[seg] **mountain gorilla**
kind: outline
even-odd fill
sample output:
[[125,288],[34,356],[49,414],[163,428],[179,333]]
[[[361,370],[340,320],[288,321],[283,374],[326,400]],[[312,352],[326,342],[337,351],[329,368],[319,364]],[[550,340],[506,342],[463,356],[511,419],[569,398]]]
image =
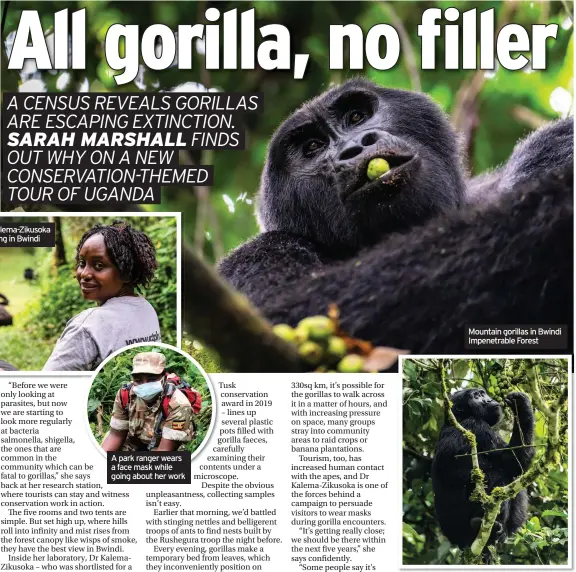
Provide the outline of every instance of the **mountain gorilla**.
[[[526,394],[519,392],[510,393],[504,401],[514,412],[515,418],[512,434],[508,444],[491,428],[500,421],[502,413],[499,403],[489,397],[482,388],[460,390],[450,397],[453,404],[452,411],[462,426],[475,434],[479,452],[500,449],[496,451],[478,455],[480,467],[485,474],[487,490],[510,483],[527,469],[534,455],[533,441],[534,435],[534,417],[529,399]],[[472,491],[470,445],[460,431],[449,423],[441,429],[432,464],[432,481],[434,490],[436,515],[442,531],[450,541],[463,549],[471,545],[478,533],[484,511],[479,503],[470,501]],[[503,502],[491,534],[490,543],[503,540],[521,527],[527,519],[528,494],[523,490],[514,499]]]
[[[406,229],[450,208],[459,206],[463,200],[465,185],[457,138],[440,108],[424,95],[380,88],[366,82],[355,81],[328,93],[305,106],[282,125],[271,141],[267,164],[263,174],[259,200],[259,213],[262,226],[269,231],[282,231],[306,238],[336,256],[376,242],[386,233]],[[386,159],[392,169],[383,176],[371,182],[367,177],[367,167],[370,160],[378,157]]]
[[[557,147],[556,159],[538,157],[542,142],[518,147],[510,163],[475,187],[490,189],[490,199],[481,204],[468,204],[467,187],[457,137],[443,112],[424,94],[383,88],[359,78],[333,88],[303,106],[282,124],[270,142],[258,199],[258,215],[263,232],[234,251],[218,266],[221,274],[255,304],[273,322],[296,323],[304,317],[326,312],[330,302],[339,305],[344,330],[356,337],[418,353],[463,352],[466,324],[565,324],[572,313],[572,139],[551,131],[544,135],[549,147]],[[387,159],[391,170],[373,182],[367,178],[367,164],[375,157]],[[524,169],[537,164],[539,172],[523,176]],[[563,130],[572,134],[572,121],[563,121]]]

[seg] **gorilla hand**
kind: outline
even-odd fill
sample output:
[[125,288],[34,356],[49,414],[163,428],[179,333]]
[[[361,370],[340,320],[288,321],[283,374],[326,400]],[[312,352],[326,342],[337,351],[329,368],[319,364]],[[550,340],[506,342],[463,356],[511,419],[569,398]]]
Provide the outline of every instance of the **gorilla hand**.
[[517,412],[522,409],[523,410],[531,408],[531,403],[530,399],[527,394],[517,391],[508,394],[504,400],[504,403],[515,412]]

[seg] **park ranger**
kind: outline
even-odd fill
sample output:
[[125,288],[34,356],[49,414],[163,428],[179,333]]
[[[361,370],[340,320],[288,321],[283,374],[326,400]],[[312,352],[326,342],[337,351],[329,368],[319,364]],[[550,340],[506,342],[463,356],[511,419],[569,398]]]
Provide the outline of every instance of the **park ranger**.
[[160,352],[143,352],[135,355],[133,359],[132,382],[120,389],[116,395],[110,425],[110,430],[102,443],[102,448],[106,451],[140,451],[144,450],[173,451],[179,448],[183,443],[191,441],[194,437],[193,411],[188,398],[179,390],[174,388],[168,399],[166,390],[169,384],[166,368],[166,357]]

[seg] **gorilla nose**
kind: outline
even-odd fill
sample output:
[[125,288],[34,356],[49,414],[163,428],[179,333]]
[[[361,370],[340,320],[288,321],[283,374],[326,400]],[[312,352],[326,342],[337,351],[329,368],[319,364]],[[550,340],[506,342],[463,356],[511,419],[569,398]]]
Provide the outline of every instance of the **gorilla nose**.
[[359,156],[368,148],[372,146],[382,139],[384,133],[377,130],[370,130],[370,131],[362,133],[348,140],[341,149],[337,158],[337,163],[344,163]]
[[[367,129],[363,131],[350,133],[345,141],[341,142],[334,155],[334,171],[341,199],[345,200],[357,190],[368,184],[387,185],[389,191],[401,189],[409,171],[415,173],[419,165],[418,156],[406,141],[386,131],[377,129]],[[370,161],[377,158],[383,159],[387,165],[387,170],[377,178],[379,182],[375,184],[375,179],[368,174]]]

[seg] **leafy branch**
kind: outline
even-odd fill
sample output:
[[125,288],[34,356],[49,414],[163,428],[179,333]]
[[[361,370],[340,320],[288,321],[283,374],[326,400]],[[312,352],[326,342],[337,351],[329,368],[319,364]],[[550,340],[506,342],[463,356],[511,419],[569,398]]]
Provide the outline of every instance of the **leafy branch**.
[[552,468],[560,463],[560,409],[567,401],[568,392],[567,384],[558,398],[548,403],[541,395],[539,373],[532,360],[522,360],[522,367],[525,371],[533,404],[547,422],[547,442],[540,446],[545,447],[545,451],[533,459],[529,468],[516,479],[504,486],[495,487],[489,494],[486,489],[485,476],[479,465],[479,455],[475,435],[462,426],[451,411],[452,403],[449,397],[444,364],[440,364],[440,370],[445,410],[450,423],[461,432],[470,445],[472,465],[471,477],[474,487],[470,500],[480,503],[485,512],[476,538],[464,555],[464,559],[467,564],[480,564],[493,527],[503,502],[514,498],[531,483],[540,478],[546,477]]
[[[508,451],[518,449],[530,448],[541,447],[546,447],[547,443],[543,444],[523,445],[508,447],[498,448],[492,449],[485,451],[480,451],[477,453],[478,455],[487,454],[500,451]],[[454,455],[455,458],[471,456],[471,453],[464,454]]]
[[302,371],[303,365],[294,346],[274,334],[271,324],[265,320],[244,296],[234,290],[219,277],[214,270],[204,263],[193,249],[184,244],[182,252],[182,277],[184,294],[182,302],[182,314],[187,331],[193,331],[196,336],[219,353],[228,368],[237,372],[269,372],[280,371],[292,373]]
[[452,425],[460,431],[470,445],[471,451],[472,468],[471,477],[474,484],[474,488],[472,496],[484,503],[490,500],[486,490],[484,482],[485,478],[484,474],[480,468],[479,461],[476,437],[474,433],[464,428],[459,422],[452,411],[452,402],[449,397],[448,386],[446,380],[446,370],[443,360],[440,363],[440,370],[442,390],[446,415]]

